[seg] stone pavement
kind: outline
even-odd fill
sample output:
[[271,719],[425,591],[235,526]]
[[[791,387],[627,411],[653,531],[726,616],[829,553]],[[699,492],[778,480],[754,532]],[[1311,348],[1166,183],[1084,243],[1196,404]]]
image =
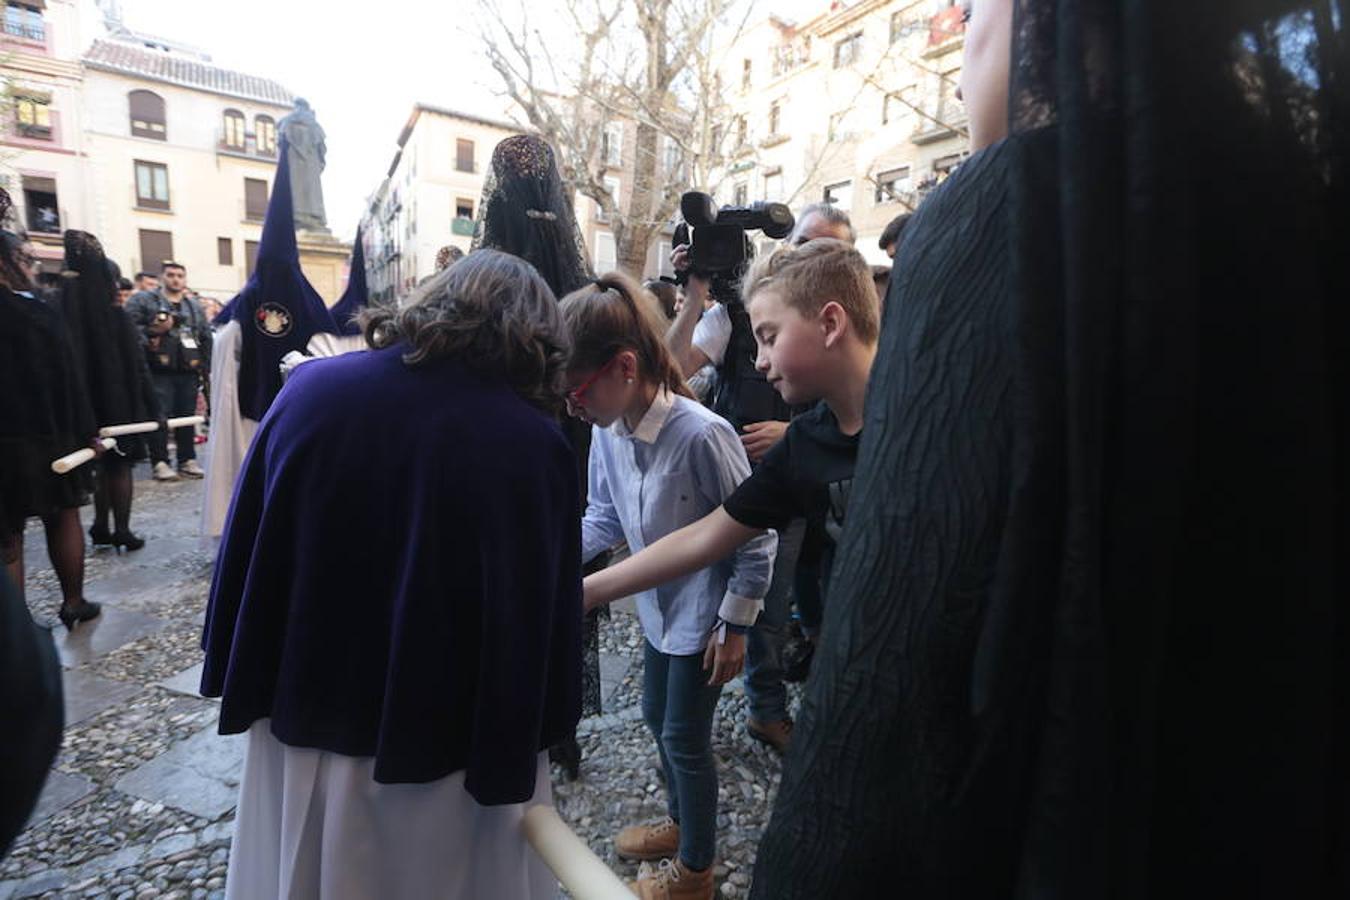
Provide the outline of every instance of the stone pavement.
[[[55,620],[60,598],[40,527],[27,532],[28,603],[37,621],[51,624],[64,667],[67,725],[62,749],[33,818],[0,867],[0,899],[34,897],[213,898],[222,896],[242,754],[242,738],[216,735],[217,703],[196,694],[201,668],[200,636],[213,556],[196,538],[202,482],[158,483],[138,479],[132,528],[148,540],[144,550],[126,554],[88,549],[85,597],[104,603],[104,615],[68,634]],[[631,605],[617,604],[612,622],[602,633],[601,669],[606,712],[583,722],[578,732],[586,755],[580,781],[565,785],[555,769],[555,797],[562,815],[621,875],[632,876],[636,869],[614,857],[611,838],[623,824],[663,813],[662,789],[654,745],[640,717],[641,635]],[[744,896],[753,854],[779,774],[776,757],[744,736],[744,692],[735,684],[724,693],[715,745],[722,777],[719,837],[724,844],[719,869],[723,897]]]
[[[104,604],[103,616],[68,633],[55,620],[60,597],[40,526],[30,528],[26,535],[27,595],[35,620],[51,625],[63,665],[67,724],[62,750],[27,829],[0,865],[0,898],[36,896],[221,896],[240,758],[236,743],[214,736],[217,705],[198,696],[193,671],[201,665],[200,632],[212,557],[196,538],[201,482],[160,484],[141,479],[133,509],[133,529],[147,539],[147,548],[131,554],[88,548],[85,596]],[[86,508],[81,515],[87,528],[92,511]]]

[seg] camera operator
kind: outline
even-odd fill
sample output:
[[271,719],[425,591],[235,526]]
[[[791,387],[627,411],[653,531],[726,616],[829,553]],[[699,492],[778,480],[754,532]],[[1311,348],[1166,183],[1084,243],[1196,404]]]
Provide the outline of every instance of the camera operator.
[[[731,391],[719,390],[713,408],[740,430],[747,453],[753,463],[758,462],[770,448],[782,438],[787,426],[788,410],[753,365],[757,351],[748,318],[735,297],[729,305],[720,298],[710,298],[710,280],[690,272],[685,289],[686,300],[667,334],[667,343],[688,378],[709,363],[716,368],[722,385],[731,377],[735,382]],[[804,208],[788,240],[793,247],[820,238],[833,238],[852,243],[856,240],[856,233],[846,212],[825,203],[817,203]],[[677,271],[689,269],[689,246],[682,245],[673,249],[672,260]],[[741,352],[727,356],[734,337]],[[748,403],[740,396],[741,390],[758,396]],[[711,299],[718,301],[704,314],[704,304]],[[780,414],[751,416],[751,412],[776,412]]]
[[[758,350],[749,317],[735,289],[726,296],[712,296],[713,280],[691,269],[690,246],[683,243],[672,252],[672,263],[685,277],[685,300],[667,334],[667,343],[687,379],[710,363],[718,373],[712,408],[735,426],[752,463],[758,463],[775,443],[782,439],[793,411],[755,367]],[[794,726],[787,709],[784,654],[791,588],[804,535],[804,522],[799,520],[780,533],[773,580],[761,616],[749,633],[746,667],[746,686],[751,708],[746,726],[751,736],[785,753]],[[827,204],[814,204],[803,210],[787,240],[794,246],[819,238],[837,238],[851,243],[857,238],[847,214]],[[705,314],[704,307],[708,300],[715,301]]]
[[[200,306],[187,292],[185,267],[175,262],[165,262],[161,273],[162,287],[137,293],[127,301],[126,309],[142,333],[149,366],[163,413],[168,418],[194,415],[203,371],[208,371],[212,338],[209,320]],[[186,426],[175,430],[178,472],[169,466],[166,433],[162,429],[148,436],[154,477],[158,481],[173,481],[182,476],[201,478],[205,474],[196,461],[194,427]]]

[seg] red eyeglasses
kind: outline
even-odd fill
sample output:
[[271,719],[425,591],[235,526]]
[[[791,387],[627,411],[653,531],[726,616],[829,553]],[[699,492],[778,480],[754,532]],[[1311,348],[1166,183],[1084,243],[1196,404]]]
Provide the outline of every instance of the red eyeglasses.
[[584,404],[584,396],[597,380],[605,374],[615,363],[619,359],[617,354],[598,369],[582,384],[575,389],[567,392],[566,399],[573,408],[580,409]]

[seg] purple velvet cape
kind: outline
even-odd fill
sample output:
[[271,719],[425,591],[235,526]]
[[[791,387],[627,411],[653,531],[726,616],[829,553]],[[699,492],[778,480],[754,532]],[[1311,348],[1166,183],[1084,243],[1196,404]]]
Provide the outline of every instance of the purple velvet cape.
[[374,780],[386,783],[423,783],[465,770],[467,790],[482,804],[520,803],[533,795],[538,752],[571,733],[580,715],[581,669],[580,501],[573,455],[558,425],[507,389],[446,360],[409,368],[399,347],[314,361],[296,369],[262,422],[238,478],[218,557],[204,631],[203,695],[222,697],[220,733],[240,733],[264,717],[282,743],[375,759]]

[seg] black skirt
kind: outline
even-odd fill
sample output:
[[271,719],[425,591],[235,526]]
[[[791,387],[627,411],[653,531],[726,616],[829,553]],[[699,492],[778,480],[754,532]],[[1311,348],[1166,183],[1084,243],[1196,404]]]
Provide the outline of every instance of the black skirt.
[[46,515],[88,503],[90,476],[88,464],[65,475],[57,475],[50,470],[53,460],[89,445],[96,432],[92,410],[60,314],[39,300],[0,288],[0,534],[9,535],[21,531],[27,518]]
[[51,461],[73,451],[69,443],[47,439],[19,441],[0,437],[0,536],[22,532],[27,518],[48,516],[64,509],[82,506],[89,502],[89,466],[85,465],[65,475],[58,475],[51,470]]

